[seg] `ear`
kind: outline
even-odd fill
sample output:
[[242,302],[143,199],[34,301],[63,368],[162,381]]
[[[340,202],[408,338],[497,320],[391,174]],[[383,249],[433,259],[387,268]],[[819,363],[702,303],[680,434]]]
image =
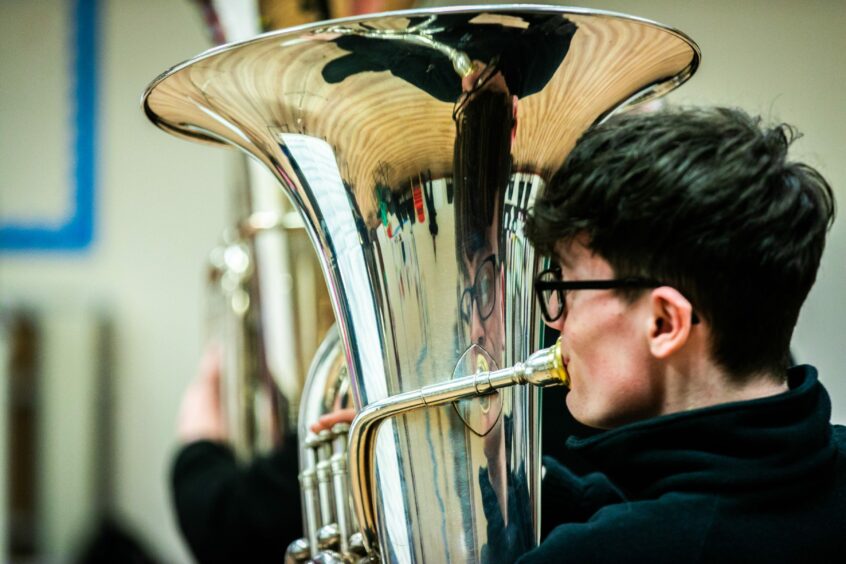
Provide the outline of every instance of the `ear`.
[[649,341],[650,351],[655,358],[666,359],[683,348],[688,341],[691,329],[692,317],[692,305],[682,294],[672,287],[662,286],[652,291],[650,297],[651,313],[649,331]]

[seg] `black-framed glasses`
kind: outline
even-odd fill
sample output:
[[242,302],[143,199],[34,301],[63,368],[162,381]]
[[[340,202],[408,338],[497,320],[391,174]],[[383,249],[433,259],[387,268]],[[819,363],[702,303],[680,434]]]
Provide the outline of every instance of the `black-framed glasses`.
[[496,286],[496,256],[492,253],[478,265],[474,277],[473,285],[463,291],[460,302],[462,320],[469,323],[471,319],[473,303],[475,303],[480,320],[484,321],[490,316],[494,309]]
[[[535,292],[541,308],[541,312],[545,320],[550,323],[560,319],[566,310],[566,292],[573,290],[597,290],[626,288],[641,289],[655,288],[666,284],[657,280],[637,277],[630,277],[618,279],[563,281],[560,268],[551,268],[543,271],[538,275],[534,283]],[[694,312],[690,321],[694,324],[699,323],[698,316]]]

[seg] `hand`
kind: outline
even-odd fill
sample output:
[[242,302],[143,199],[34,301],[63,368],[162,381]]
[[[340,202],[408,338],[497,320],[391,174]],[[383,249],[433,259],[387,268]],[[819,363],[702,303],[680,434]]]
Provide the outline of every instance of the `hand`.
[[185,391],[180,408],[177,434],[180,440],[186,443],[201,440],[223,441],[227,439],[220,399],[220,373],[221,357],[219,348],[213,344],[206,348],[200,363],[197,376]]
[[356,414],[356,410],[353,408],[346,408],[334,411],[320,417],[317,422],[311,425],[310,430],[315,433],[318,433],[324,429],[329,430],[335,425],[339,423],[351,423]]

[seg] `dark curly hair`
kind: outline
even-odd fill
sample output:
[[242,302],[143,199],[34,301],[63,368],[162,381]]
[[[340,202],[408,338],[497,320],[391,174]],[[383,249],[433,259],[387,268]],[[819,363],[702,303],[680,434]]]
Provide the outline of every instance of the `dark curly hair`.
[[787,160],[788,146],[799,136],[794,128],[784,124],[764,128],[760,120],[733,108],[667,110],[650,114],[625,114],[587,130],[537,201],[527,226],[528,237],[539,251],[551,254],[556,244],[586,234],[589,248],[609,262],[618,277],[639,276],[657,279],[680,290],[712,328],[713,359],[738,379],[757,372],[783,372],[789,353],[790,341],[800,308],[816,278],[827,231],[833,221],[835,203],[831,187],[817,171],[806,164]]

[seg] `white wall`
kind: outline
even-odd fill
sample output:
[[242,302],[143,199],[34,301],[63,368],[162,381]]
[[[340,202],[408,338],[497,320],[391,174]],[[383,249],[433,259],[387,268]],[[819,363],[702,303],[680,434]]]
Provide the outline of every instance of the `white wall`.
[[[116,330],[115,367],[116,504],[121,513],[170,561],[185,562],[188,557],[176,535],[167,496],[166,473],[174,445],[173,430],[180,394],[195,370],[202,332],[202,277],[204,258],[222,230],[229,153],[171,138],[149,124],[138,106],[144,86],[164,69],[203,50],[207,44],[198,10],[187,0],[103,0],[100,185],[97,239],[89,252],[78,254],[0,256],[0,299],[37,302],[48,308],[64,303],[105,305],[112,313]],[[683,2],[675,0],[609,0],[582,4],[646,16],[682,29],[700,43],[704,62],[697,76],[672,97],[675,102],[736,105],[799,125],[806,137],[796,144],[796,153],[820,168],[833,184],[842,204],[846,201],[846,164],[840,153],[846,148],[846,118],[840,104],[846,85],[846,35],[846,8],[842,2],[737,1]],[[832,232],[821,275],[802,316],[794,345],[799,358],[817,364],[834,399],[836,420],[846,421],[846,383],[839,374],[846,362],[846,316],[842,282],[846,276],[846,219],[839,221]],[[14,57],[27,57],[27,50],[19,50]]]
[[[200,13],[192,2],[165,0],[102,0],[100,133],[98,214],[95,243],[83,253],[0,255],[0,301],[37,304],[40,310],[98,307],[111,313],[116,331],[114,372],[115,500],[118,511],[167,561],[189,561],[174,528],[166,487],[166,474],[174,446],[174,425],[180,394],[194,373],[202,336],[204,260],[223,228],[225,191],[230,153],[180,141],[164,134],[148,122],[139,106],[144,87],[164,69],[208,47]],[[0,65],[7,66],[7,57],[28,57],[26,48],[0,55]],[[75,373],[61,375],[72,385]]]
[[36,391],[40,395],[37,432],[39,450],[38,477],[41,486],[37,507],[42,546],[49,562],[63,562],[71,555],[79,551],[96,519],[102,494],[98,467],[104,462],[97,435],[97,426],[102,420],[102,397],[98,388],[101,365],[101,324],[97,308],[79,308],[67,304],[61,307],[50,307],[44,318],[37,320],[39,341],[43,348],[38,360],[41,372]]

